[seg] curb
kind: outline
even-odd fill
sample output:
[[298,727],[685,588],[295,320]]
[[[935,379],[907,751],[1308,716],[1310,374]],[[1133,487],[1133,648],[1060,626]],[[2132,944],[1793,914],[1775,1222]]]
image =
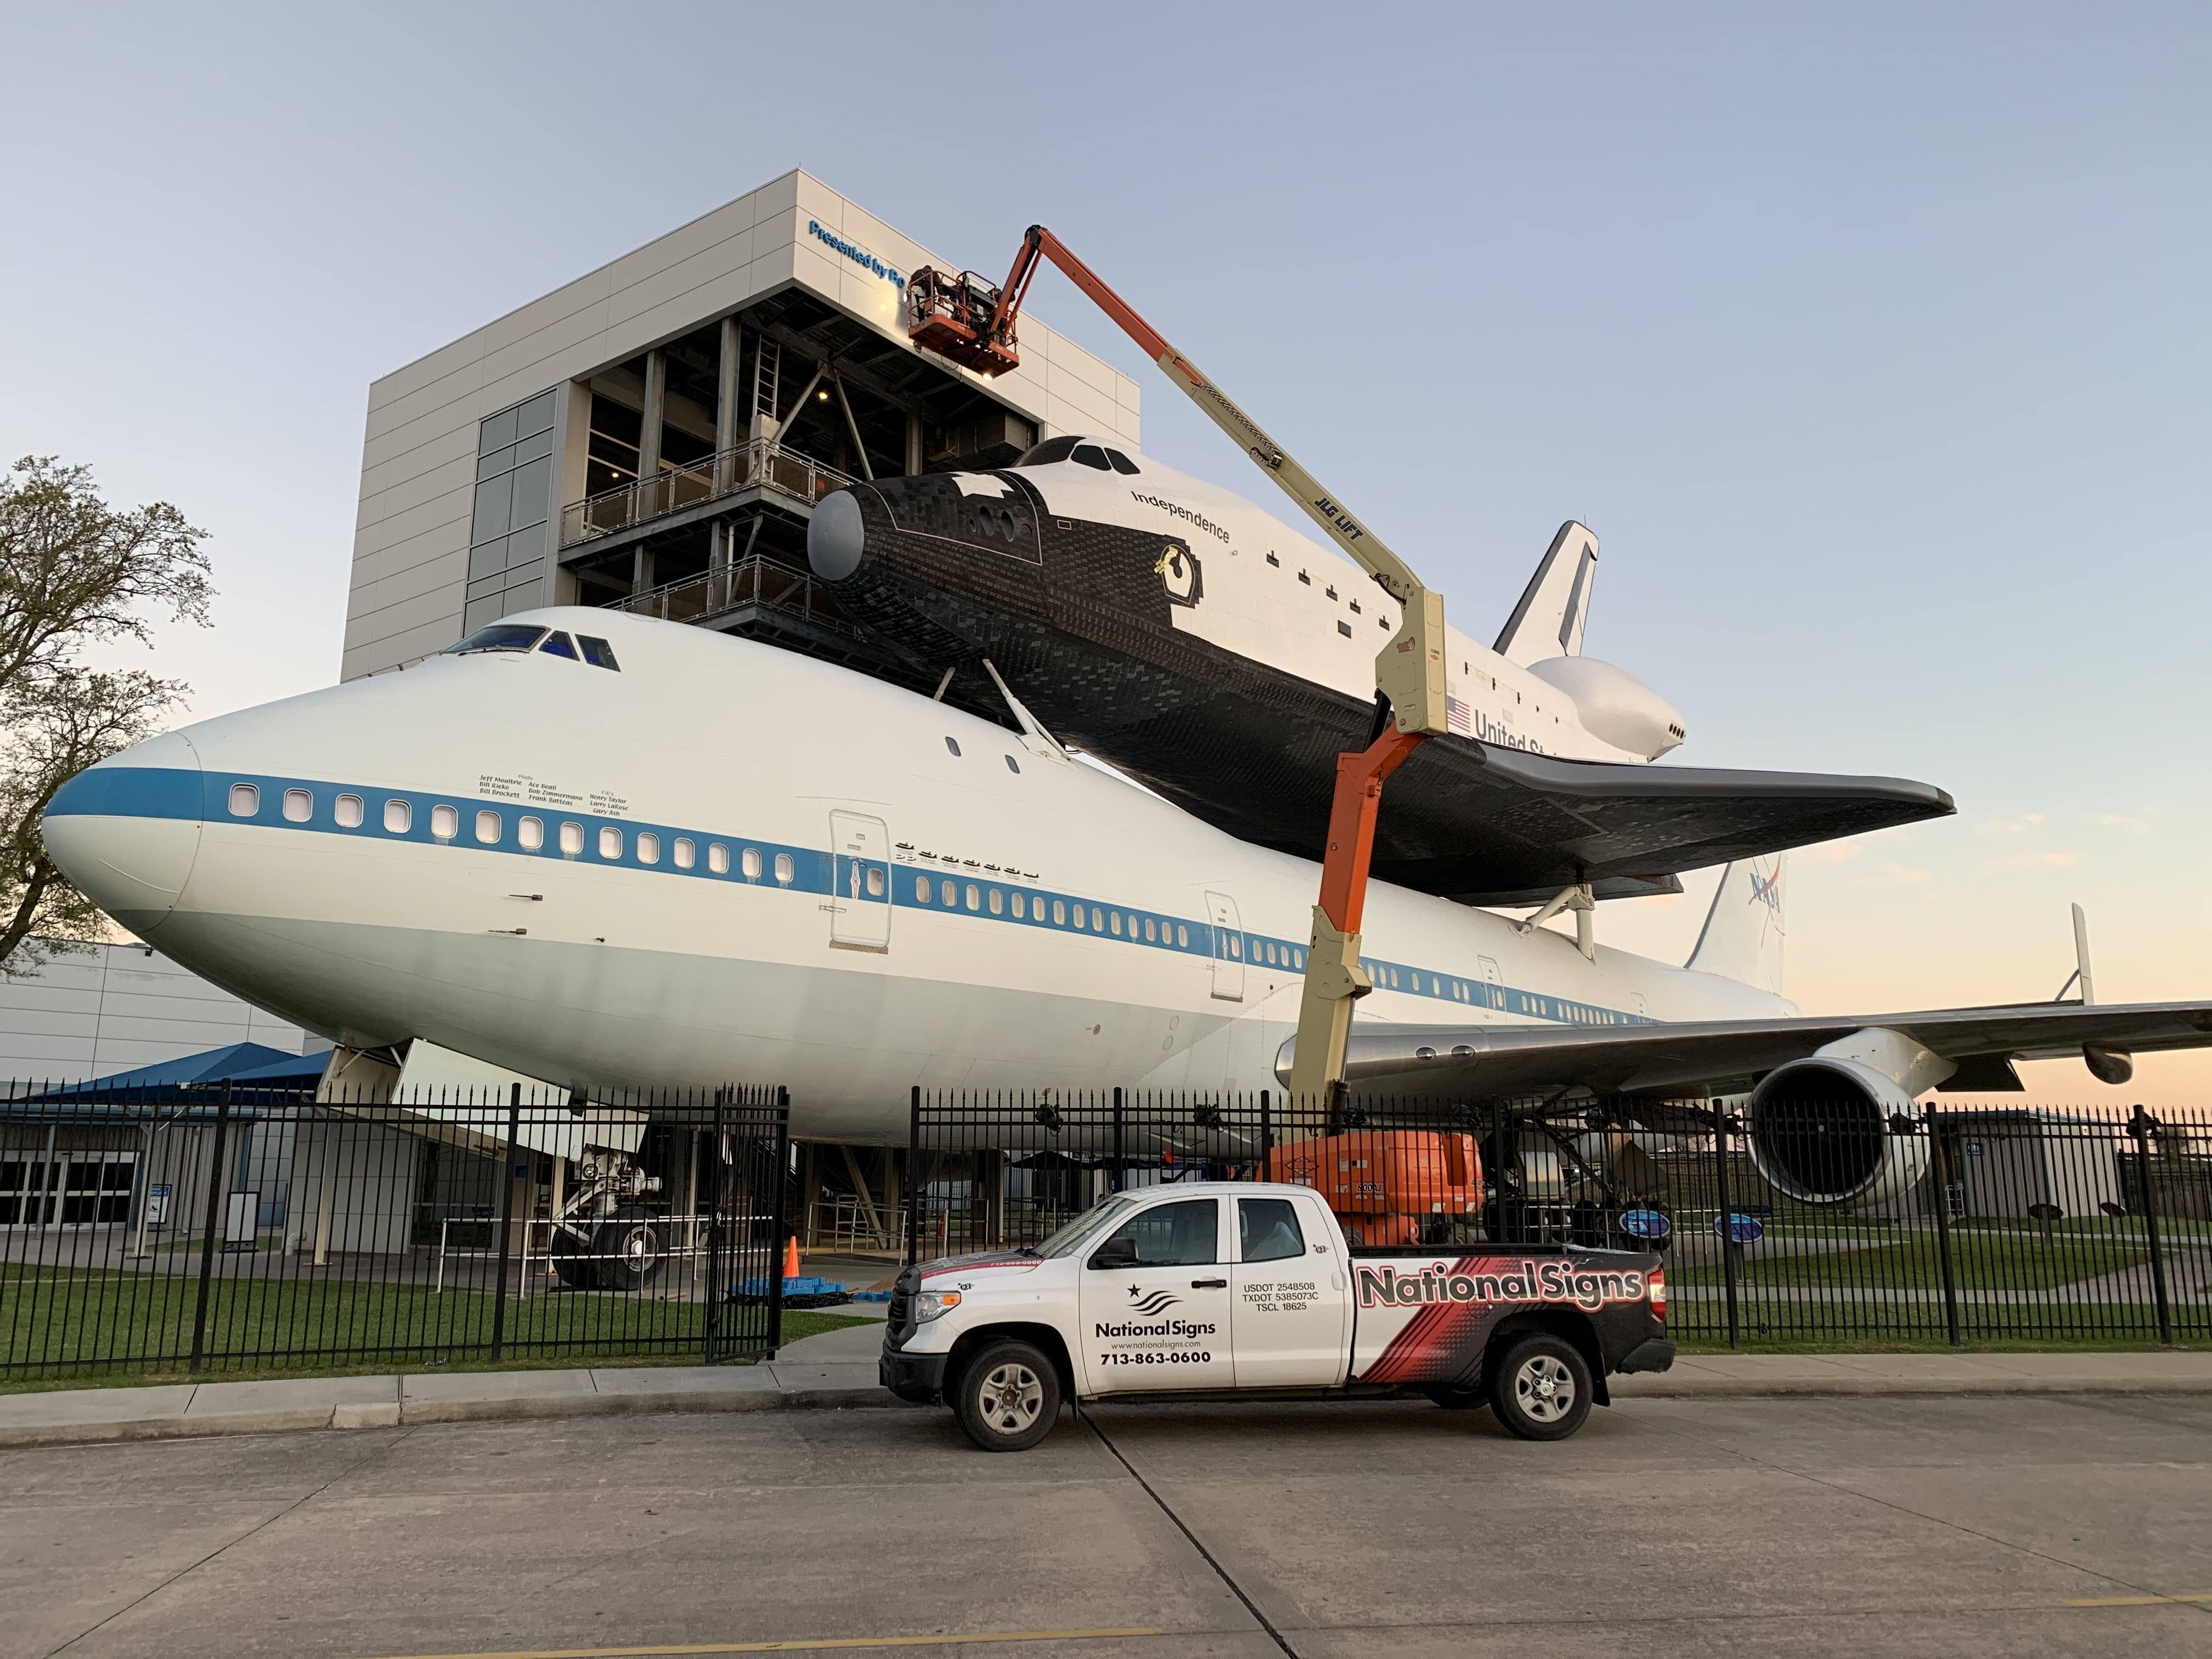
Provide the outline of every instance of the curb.
[[[878,1387],[829,1387],[655,1392],[647,1390],[490,1400],[343,1404],[332,1407],[40,1425],[0,1425],[0,1449],[336,1430],[349,1431],[434,1424],[793,1410],[914,1409]],[[1980,1379],[1846,1377],[1754,1379],[1671,1375],[1644,1380],[1615,1379],[1615,1398],[1625,1402],[1672,1399],[2057,1395],[2212,1395],[2212,1378],[2094,1379],[2028,1377]]]

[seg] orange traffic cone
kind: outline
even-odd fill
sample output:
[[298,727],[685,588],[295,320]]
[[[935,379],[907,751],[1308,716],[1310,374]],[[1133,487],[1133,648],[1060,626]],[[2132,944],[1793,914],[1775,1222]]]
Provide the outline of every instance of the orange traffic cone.
[[796,1236],[793,1235],[787,1239],[782,1269],[783,1277],[787,1279],[798,1278],[801,1273],[799,1248]]

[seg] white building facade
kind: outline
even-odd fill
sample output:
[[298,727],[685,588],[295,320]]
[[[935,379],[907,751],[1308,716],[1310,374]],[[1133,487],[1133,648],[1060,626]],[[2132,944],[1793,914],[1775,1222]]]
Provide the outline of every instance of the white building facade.
[[[1089,432],[1139,443],[1137,386],[1025,313],[1018,369],[988,381],[909,343],[904,282],[919,265],[957,269],[803,172],[793,171],[381,378],[371,386],[342,677],[381,672],[439,650],[496,616],[546,603],[611,604],[833,652],[841,645],[834,608],[791,603],[787,573],[805,571],[804,527],[813,501],[850,479],[1007,462],[1030,444],[1061,432]],[[987,273],[1012,256],[1018,229],[1011,219],[1006,245],[971,255]],[[805,637],[781,635],[803,613]]]

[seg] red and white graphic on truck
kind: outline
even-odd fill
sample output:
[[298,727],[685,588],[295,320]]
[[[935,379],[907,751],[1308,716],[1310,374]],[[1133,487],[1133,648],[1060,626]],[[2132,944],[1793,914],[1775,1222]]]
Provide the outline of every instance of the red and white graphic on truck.
[[1645,1273],[1636,1269],[1595,1269],[1569,1261],[1483,1255],[1419,1265],[1392,1262],[1354,1264],[1355,1291],[1361,1324],[1360,1348],[1370,1349],[1370,1337],[1387,1335],[1372,1362],[1357,1373],[1364,1382],[1453,1382],[1472,1375],[1488,1336],[1500,1317],[1516,1309],[1546,1304],[1571,1305],[1595,1314],[1610,1303],[1643,1301],[1650,1292]]

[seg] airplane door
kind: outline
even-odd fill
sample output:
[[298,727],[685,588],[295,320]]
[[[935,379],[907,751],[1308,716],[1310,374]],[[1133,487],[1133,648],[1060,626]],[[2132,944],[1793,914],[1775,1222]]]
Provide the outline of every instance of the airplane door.
[[831,945],[835,948],[888,952],[891,913],[888,829],[880,818],[841,811],[830,814],[833,858],[832,888],[828,905],[831,916]]
[[1217,999],[1242,1001],[1244,993],[1244,945],[1238,910],[1234,900],[1224,895],[1210,891],[1206,895],[1212,933],[1213,949],[1212,995]]

